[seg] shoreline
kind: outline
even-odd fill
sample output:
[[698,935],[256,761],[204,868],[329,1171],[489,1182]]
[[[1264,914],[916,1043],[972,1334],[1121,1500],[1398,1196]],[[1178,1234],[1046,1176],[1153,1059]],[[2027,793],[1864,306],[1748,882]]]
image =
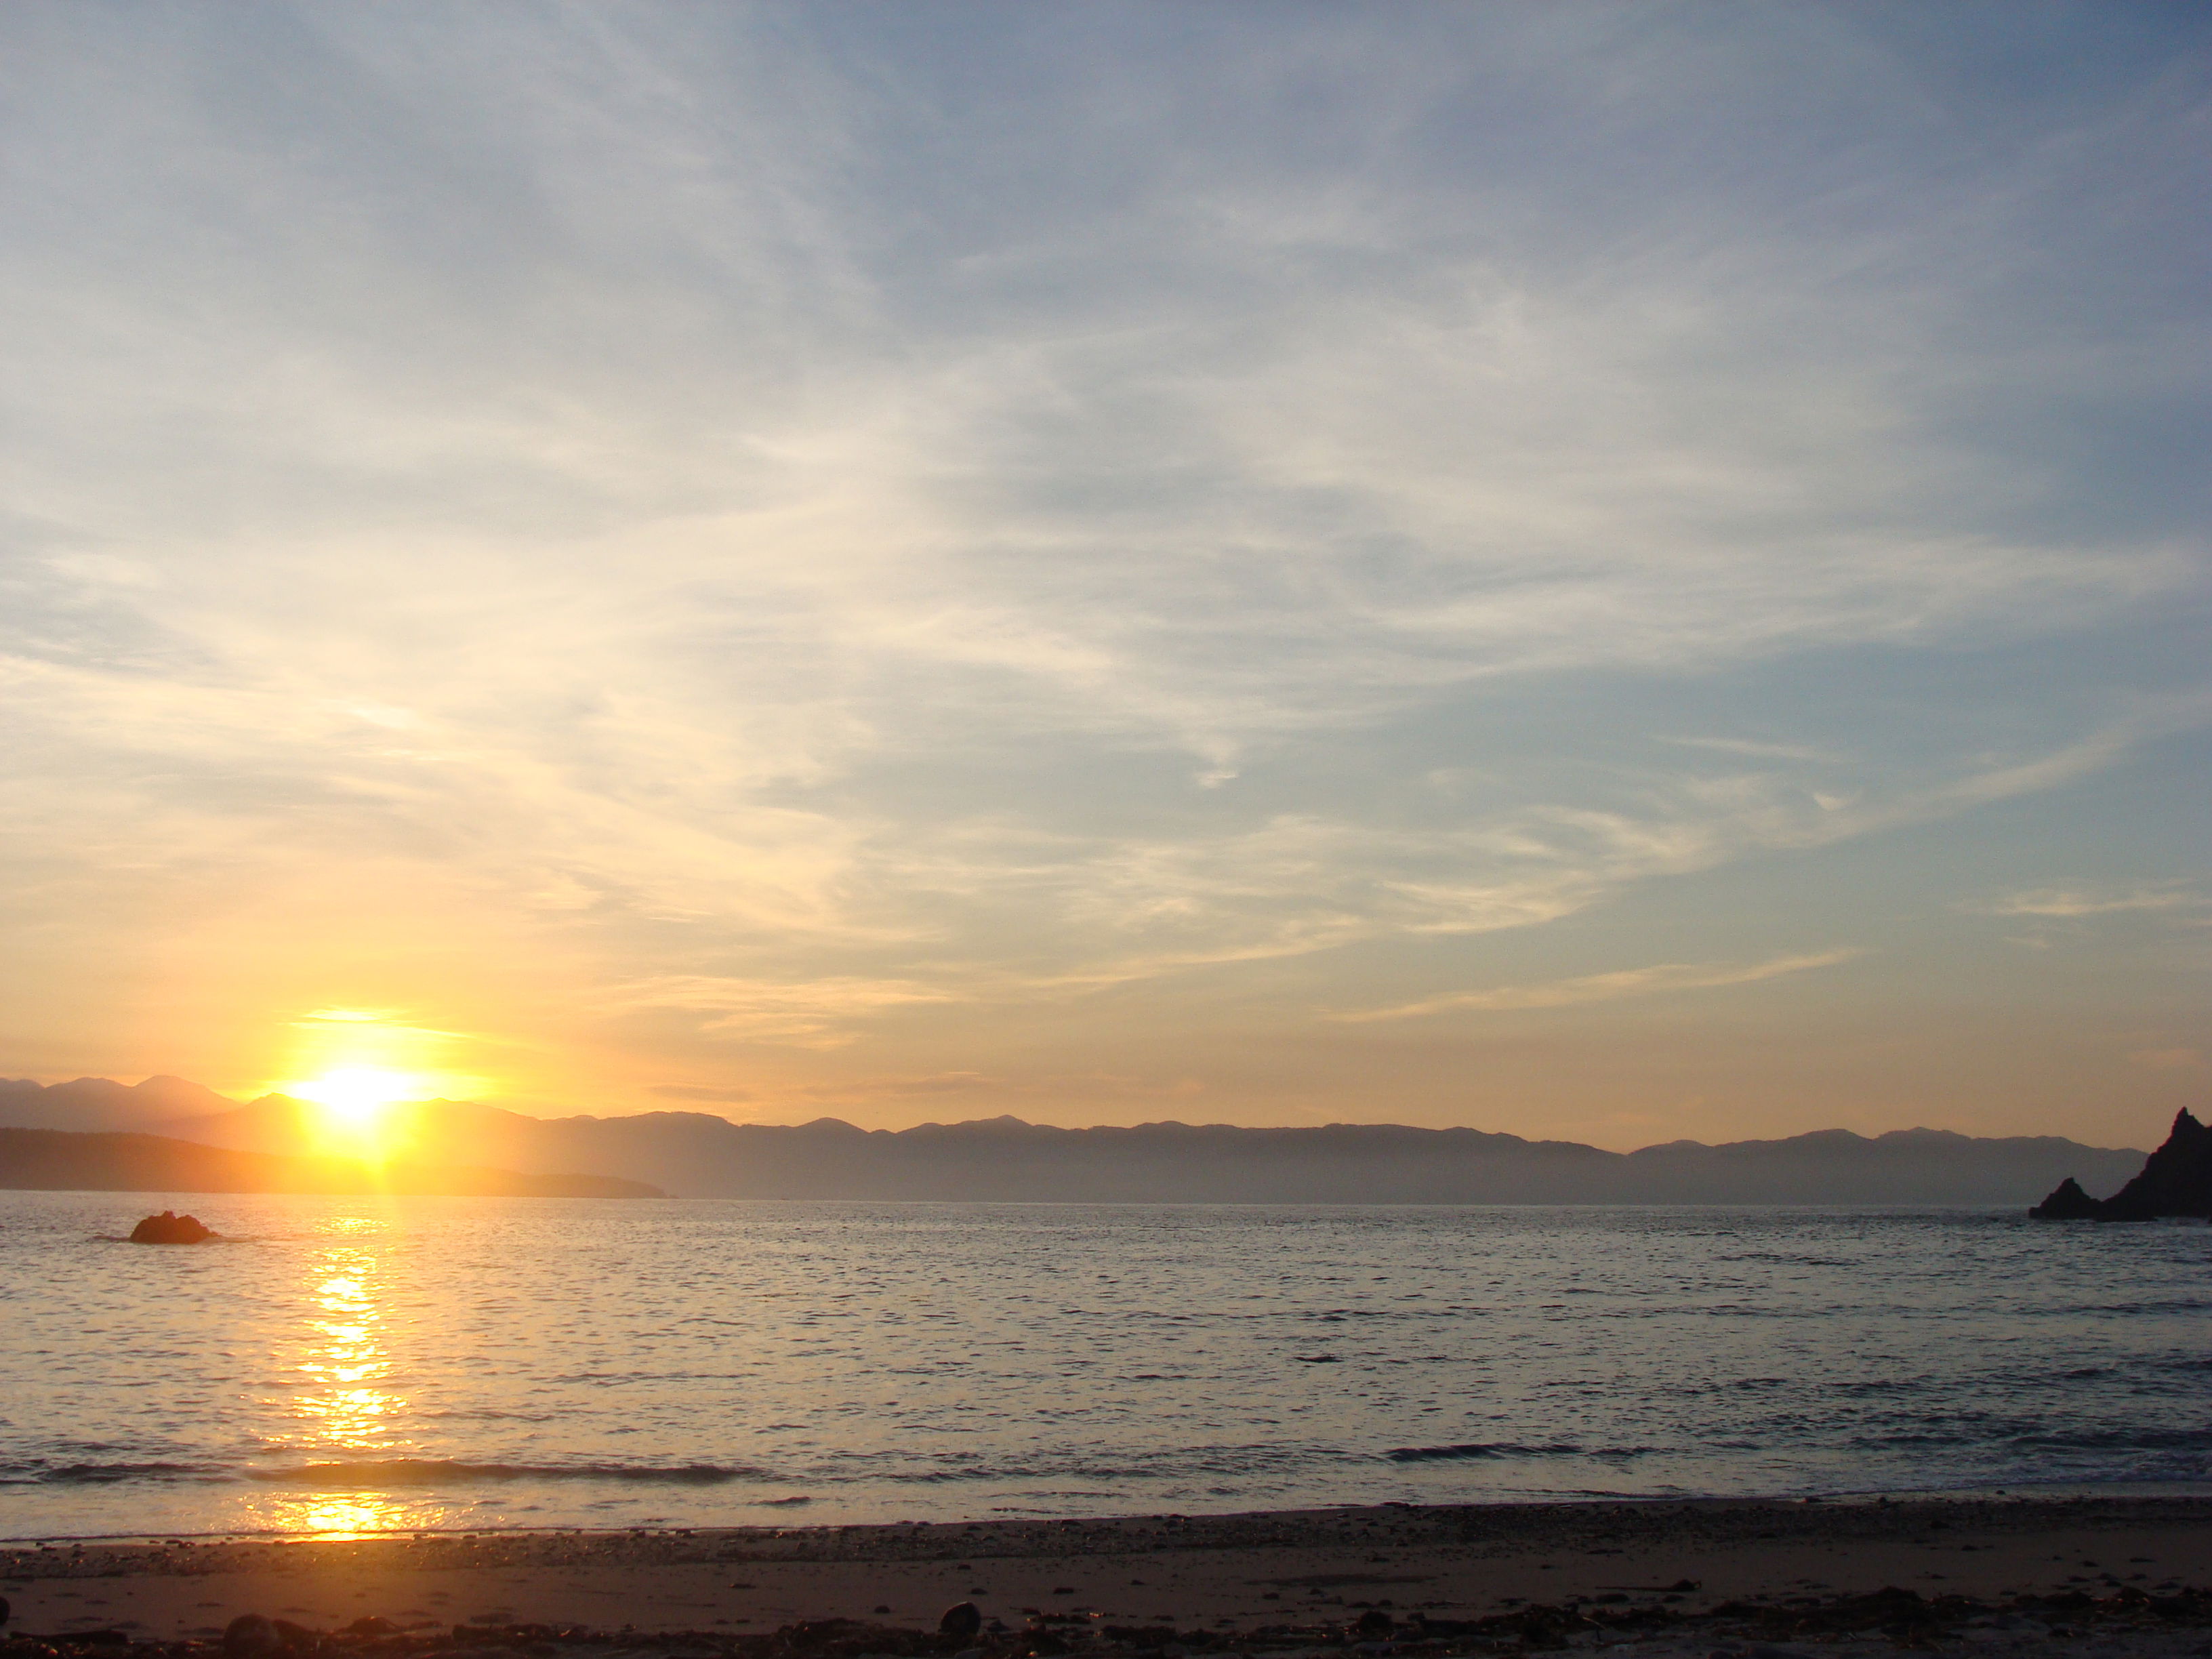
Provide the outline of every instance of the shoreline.
[[1151,1511],[1089,1516],[1011,1515],[924,1521],[915,1519],[742,1523],[659,1522],[602,1526],[484,1522],[471,1524],[318,1531],[275,1527],[191,1531],[172,1528],[137,1532],[0,1535],[0,1559],[13,1552],[65,1546],[149,1547],[167,1544],[350,1544],[437,1540],[784,1536],[1005,1526],[1112,1526],[1143,1523],[1263,1522],[1272,1517],[1415,1511],[1555,1511],[1612,1505],[1624,1510],[1674,1506],[1893,1507],[1909,1504],[2044,1504],[2212,1498],[2212,1474],[2199,1480],[2068,1482],[2033,1487],[1955,1486],[1759,1495],[1591,1493],[1474,1498],[1462,1503],[1426,1503],[1407,1500],[1326,1503],[1267,1509],[1190,1512]]
[[2168,1600],[2212,1583],[2212,1495],[1987,1496],[1599,1500],[1266,1510],[1239,1515],[580,1531],[478,1531],[340,1538],[52,1541],[0,1547],[0,1587],[15,1605],[10,1631],[40,1631],[63,1643],[96,1629],[141,1642],[210,1642],[243,1613],[288,1620],[301,1631],[337,1632],[364,1616],[390,1622],[390,1639],[452,1644],[454,1627],[678,1632],[732,1642],[824,1620],[931,1638],[945,1607],[972,1601],[987,1622],[983,1644],[1048,1627],[1069,1635],[1142,1628],[1251,1640],[1267,1629],[1345,1630],[1367,1614],[1401,1628],[1525,1618],[1531,1606],[1682,1630],[1735,1607],[1772,1612],[1882,1594],[1991,1605],[2023,1597]]
[[1902,1504],[2075,1504],[2079,1502],[2212,1500],[2212,1473],[2202,1480],[2086,1480],[2035,1486],[1921,1486],[1802,1493],[1551,1493],[1480,1498],[1444,1504],[1396,1500],[1208,1510],[1131,1510],[1124,1516],[975,1516],[942,1520],[814,1520],[801,1522],[652,1522],[602,1526],[507,1524],[502,1522],[308,1531],[291,1526],[234,1526],[197,1533],[173,1527],[139,1533],[32,1533],[0,1536],[0,1555],[69,1544],[102,1544],[117,1548],[167,1544],[354,1544],[438,1540],[529,1540],[532,1537],[775,1537],[978,1526],[1115,1526],[1148,1522],[1262,1522],[1276,1516],[1334,1516],[1338,1513],[1401,1513],[1405,1510],[1572,1510],[1605,1504],[1627,1510],[1700,1504],[1708,1506],[1899,1506]]

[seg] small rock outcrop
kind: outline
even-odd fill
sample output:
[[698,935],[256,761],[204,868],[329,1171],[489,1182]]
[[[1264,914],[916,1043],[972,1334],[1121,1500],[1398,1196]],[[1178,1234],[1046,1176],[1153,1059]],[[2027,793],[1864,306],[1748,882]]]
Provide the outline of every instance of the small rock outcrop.
[[2109,1200],[2093,1199],[2071,1176],[2028,1213],[2032,1218],[2048,1220],[2087,1219],[2112,1222],[2148,1221],[2163,1218],[2212,1218],[2212,1131],[2185,1109],[2178,1114],[2167,1140],[2149,1155],[2142,1171]]
[[188,1244],[205,1242],[218,1237],[196,1218],[189,1214],[179,1216],[170,1210],[159,1214],[148,1216],[138,1222],[130,1235],[130,1243],[157,1244]]
[[2087,1194],[2075,1178],[2069,1176],[2039,1205],[2028,1212],[2032,1218],[2049,1220],[2095,1219],[2101,1218],[2103,1203]]

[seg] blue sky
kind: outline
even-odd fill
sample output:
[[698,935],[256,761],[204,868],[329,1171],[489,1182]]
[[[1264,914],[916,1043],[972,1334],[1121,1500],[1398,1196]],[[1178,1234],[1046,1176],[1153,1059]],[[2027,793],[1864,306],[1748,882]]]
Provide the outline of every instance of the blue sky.
[[2207,1091],[2207,248],[2212,21],[2188,5],[1579,4],[1523,5],[18,5],[1,18],[8,214],[0,550],[1,915],[0,1071],[40,1077],[175,1072],[250,1093],[329,1051],[316,1010],[369,1012],[439,1085],[543,1111],[694,1105],[744,1118],[1454,1121],[1615,1145],[1915,1124],[2138,1144]]

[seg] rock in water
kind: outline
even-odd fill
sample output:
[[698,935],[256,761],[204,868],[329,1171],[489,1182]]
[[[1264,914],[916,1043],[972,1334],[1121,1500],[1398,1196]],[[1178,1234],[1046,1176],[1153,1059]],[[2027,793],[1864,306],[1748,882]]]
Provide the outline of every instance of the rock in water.
[[158,1215],[146,1217],[138,1222],[130,1236],[130,1243],[161,1244],[191,1244],[207,1241],[217,1237],[195,1217],[166,1211]]
[[947,1609],[940,1619],[939,1630],[941,1634],[961,1638],[973,1638],[981,1631],[982,1618],[980,1609],[971,1601],[963,1601]]
[[2149,1155],[2142,1171],[2106,1203],[2106,1219],[2146,1220],[2161,1217],[2212,1218],[2212,1131],[2185,1109],[2179,1112],[2166,1142]]
[[2102,1201],[2091,1198],[2071,1176],[2028,1214],[2035,1219],[2094,1219],[2102,1221],[2146,1221],[2165,1217],[2212,1218],[2212,1131],[2185,1109],[2178,1114],[2167,1140],[2148,1156],[2142,1170],[2111,1199]]
[[2102,1216],[2103,1202],[2089,1196],[2074,1177],[2069,1177],[2045,1200],[2028,1212],[2031,1218],[2051,1220],[2096,1219]]

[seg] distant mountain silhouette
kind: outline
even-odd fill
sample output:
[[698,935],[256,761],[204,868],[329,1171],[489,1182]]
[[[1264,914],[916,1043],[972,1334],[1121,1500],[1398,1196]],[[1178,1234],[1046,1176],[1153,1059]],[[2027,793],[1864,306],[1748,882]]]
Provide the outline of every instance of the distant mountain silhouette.
[[658,1188],[616,1177],[402,1164],[376,1169],[352,1160],[299,1157],[227,1149],[148,1134],[0,1127],[0,1188],[90,1191],[357,1194],[371,1193],[493,1196],[643,1198],[665,1196]]
[[0,1125],[77,1131],[145,1130],[180,1116],[219,1113],[234,1109],[236,1103],[198,1084],[168,1076],[155,1076],[131,1086],[102,1078],[81,1078],[70,1082],[43,1086],[31,1081],[0,1079]]
[[[2069,1173],[2116,1185],[2142,1162],[2140,1151],[2094,1148],[2058,1137],[1978,1138],[1918,1128],[1867,1138],[1843,1130],[1715,1146],[1681,1140],[1622,1155],[1574,1142],[1528,1140],[1510,1134],[1384,1125],[1260,1129],[1170,1123],[1071,1130],[1001,1119],[872,1132],[830,1118],[796,1127],[740,1125],[698,1111],[542,1120],[473,1103],[432,1101],[396,1109],[414,1161],[546,1173],[586,1169],[648,1183],[681,1196],[870,1200],[1372,1203],[1649,1203],[2026,1204]],[[279,1095],[164,1121],[160,1133],[177,1139],[241,1150],[299,1156],[313,1149],[307,1107]]]
[[2141,1170],[2109,1200],[2094,1200],[2071,1175],[2029,1213],[2033,1218],[2052,1220],[2144,1221],[2165,1218],[2212,1218],[2212,1131],[2185,1109],[2177,1115],[2167,1140],[2148,1155]]

